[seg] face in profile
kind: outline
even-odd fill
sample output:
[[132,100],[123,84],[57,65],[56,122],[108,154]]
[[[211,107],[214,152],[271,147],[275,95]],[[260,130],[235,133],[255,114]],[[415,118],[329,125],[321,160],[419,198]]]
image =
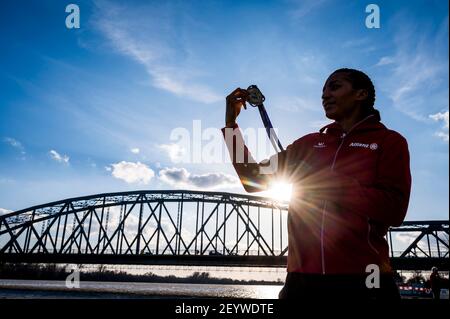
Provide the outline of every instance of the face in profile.
[[331,75],[327,80],[323,88],[322,100],[322,104],[324,108],[326,117],[333,120],[338,121],[351,116],[356,112],[357,112],[361,101],[361,90],[355,90],[345,72],[338,72]]

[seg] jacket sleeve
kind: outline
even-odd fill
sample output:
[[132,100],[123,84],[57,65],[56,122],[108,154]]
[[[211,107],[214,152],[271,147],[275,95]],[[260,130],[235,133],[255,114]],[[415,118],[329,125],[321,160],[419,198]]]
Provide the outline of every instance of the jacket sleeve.
[[408,147],[406,140],[400,134],[396,133],[388,135],[383,145],[378,163],[376,179],[372,185],[361,185],[357,180],[338,173],[332,172],[333,177],[337,183],[336,187],[338,196],[335,199],[337,204],[356,213],[362,214],[375,221],[380,222],[388,226],[397,226],[401,224],[405,218],[409,202],[411,186],[410,161]]
[[224,137],[227,148],[229,152],[232,163],[237,173],[244,188],[248,192],[257,192],[267,190],[268,187],[273,180],[284,178],[288,175],[287,169],[288,157],[292,157],[293,151],[292,153],[293,148],[292,144],[287,147],[286,150],[282,151],[259,163],[256,162],[245,144],[240,129],[236,123],[235,126],[222,128],[222,132]]

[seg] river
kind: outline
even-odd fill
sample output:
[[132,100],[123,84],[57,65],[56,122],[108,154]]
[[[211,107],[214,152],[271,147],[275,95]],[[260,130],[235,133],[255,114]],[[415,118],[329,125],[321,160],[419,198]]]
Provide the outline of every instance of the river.
[[263,299],[276,299],[282,286],[280,285],[239,285],[205,284],[163,283],[108,282],[99,282],[85,281],[80,282],[79,288],[67,288],[65,281],[23,280],[8,280],[0,279],[0,298],[43,298],[47,299],[52,298],[111,298],[115,299],[120,298],[240,298]]

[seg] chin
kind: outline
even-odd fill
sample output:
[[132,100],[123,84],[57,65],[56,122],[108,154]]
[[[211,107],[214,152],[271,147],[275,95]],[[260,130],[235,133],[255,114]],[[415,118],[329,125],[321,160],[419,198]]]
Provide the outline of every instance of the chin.
[[326,112],[325,115],[328,119],[332,120],[336,120],[336,115],[332,112]]

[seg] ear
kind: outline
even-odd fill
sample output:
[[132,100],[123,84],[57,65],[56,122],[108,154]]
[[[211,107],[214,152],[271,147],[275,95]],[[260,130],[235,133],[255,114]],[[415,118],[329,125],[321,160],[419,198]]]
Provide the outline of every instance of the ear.
[[358,89],[356,92],[356,96],[357,100],[363,101],[367,99],[368,95],[368,93],[367,89]]

